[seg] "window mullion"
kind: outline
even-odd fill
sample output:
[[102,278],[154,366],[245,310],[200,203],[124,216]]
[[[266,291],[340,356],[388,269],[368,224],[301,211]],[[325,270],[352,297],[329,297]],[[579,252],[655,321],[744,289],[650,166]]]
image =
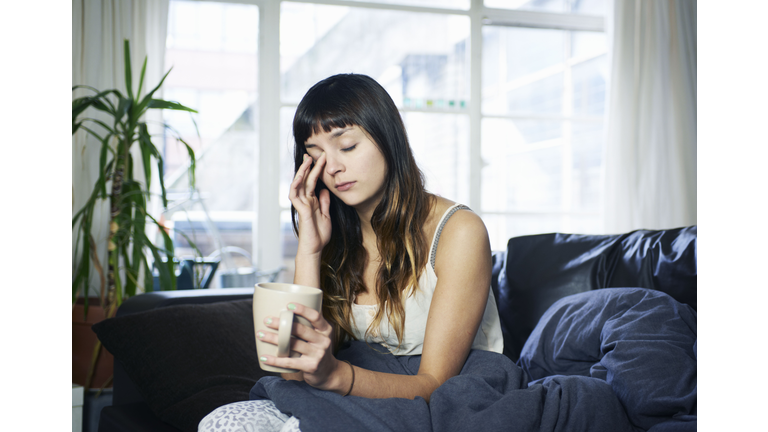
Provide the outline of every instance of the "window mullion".
[[542,28],[555,29],[578,31],[590,31],[603,32],[605,28],[605,21],[603,17],[586,15],[518,10],[484,8],[483,25]]
[[469,176],[470,180],[469,197],[469,206],[476,211],[481,212],[481,176],[482,172],[481,131],[482,82],[481,84],[482,70],[482,13],[484,9],[483,0],[471,0],[470,9],[470,91],[469,118]]
[[274,144],[279,142],[280,138],[279,126],[280,122],[280,75],[279,28],[280,1],[259,3],[259,71],[258,75],[259,111],[258,179],[255,183],[258,187],[254,188],[254,202],[257,207],[254,213],[253,234],[254,265],[265,271],[273,270],[282,266],[282,247],[280,223],[279,187],[265,187],[265,185],[280,185],[280,164],[274,162],[280,160],[279,147]]

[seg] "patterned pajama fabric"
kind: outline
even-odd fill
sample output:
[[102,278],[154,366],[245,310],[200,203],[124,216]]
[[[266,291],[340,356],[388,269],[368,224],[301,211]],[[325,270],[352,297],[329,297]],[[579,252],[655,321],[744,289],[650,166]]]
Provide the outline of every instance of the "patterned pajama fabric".
[[198,427],[198,432],[300,432],[298,418],[290,417],[280,412],[271,400],[258,400],[256,401],[241,401],[219,407],[207,415],[200,423]]

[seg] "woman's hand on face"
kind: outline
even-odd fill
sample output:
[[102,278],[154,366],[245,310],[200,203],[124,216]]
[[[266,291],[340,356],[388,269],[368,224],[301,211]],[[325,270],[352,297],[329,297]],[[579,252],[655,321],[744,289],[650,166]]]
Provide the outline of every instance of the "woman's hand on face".
[[[298,322],[293,323],[292,334],[297,338],[292,338],[290,350],[300,353],[302,357],[285,357],[263,356],[263,363],[272,366],[300,370],[303,374],[304,381],[314,387],[324,390],[332,390],[336,384],[343,381],[344,369],[340,361],[335,358],[332,351],[332,327],[318,311],[296,303],[290,303],[287,308],[292,309],[295,314],[303,317],[311,323],[313,329]],[[256,334],[263,341],[275,345],[278,341],[278,335],[270,331],[262,330]],[[269,317],[265,319],[264,325],[269,329],[278,330],[280,320],[276,317]]]
[[326,162],[326,156],[323,152],[313,167],[311,157],[305,153],[303,162],[298,170],[290,187],[289,198],[297,212],[299,221],[299,242],[297,255],[305,254],[310,255],[319,254],[330,239],[332,227],[329,210],[330,204],[330,193],[328,189],[323,189],[320,193],[318,198],[315,193],[315,188]]

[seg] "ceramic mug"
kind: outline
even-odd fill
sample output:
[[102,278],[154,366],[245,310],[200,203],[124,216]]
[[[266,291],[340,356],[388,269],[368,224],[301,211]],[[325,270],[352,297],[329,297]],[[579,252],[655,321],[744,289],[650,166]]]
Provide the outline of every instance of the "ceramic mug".
[[[267,317],[278,317],[279,321],[278,340],[278,346],[262,341],[256,336],[257,356],[267,355],[281,357],[299,357],[299,353],[290,351],[290,344],[293,322],[297,321],[312,328],[311,324],[304,318],[287,309],[288,303],[299,303],[314,310],[321,311],[322,301],[322,293],[320,289],[300,285],[285,283],[257,283],[255,287],[253,299],[253,311],[255,333],[266,328],[264,321]],[[298,370],[270,366],[259,362],[261,369],[266,371],[284,373],[294,373]]]

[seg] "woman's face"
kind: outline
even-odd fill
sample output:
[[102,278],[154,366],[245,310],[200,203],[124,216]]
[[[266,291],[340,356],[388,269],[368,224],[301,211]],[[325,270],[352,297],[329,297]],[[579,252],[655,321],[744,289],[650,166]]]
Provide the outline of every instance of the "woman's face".
[[321,178],[330,191],[346,204],[354,208],[359,212],[372,213],[384,194],[387,171],[387,165],[383,155],[378,147],[365,131],[357,125],[343,128],[336,128],[328,132],[322,131],[309,137],[305,143],[306,150],[316,164],[322,154],[325,153],[323,172]]

